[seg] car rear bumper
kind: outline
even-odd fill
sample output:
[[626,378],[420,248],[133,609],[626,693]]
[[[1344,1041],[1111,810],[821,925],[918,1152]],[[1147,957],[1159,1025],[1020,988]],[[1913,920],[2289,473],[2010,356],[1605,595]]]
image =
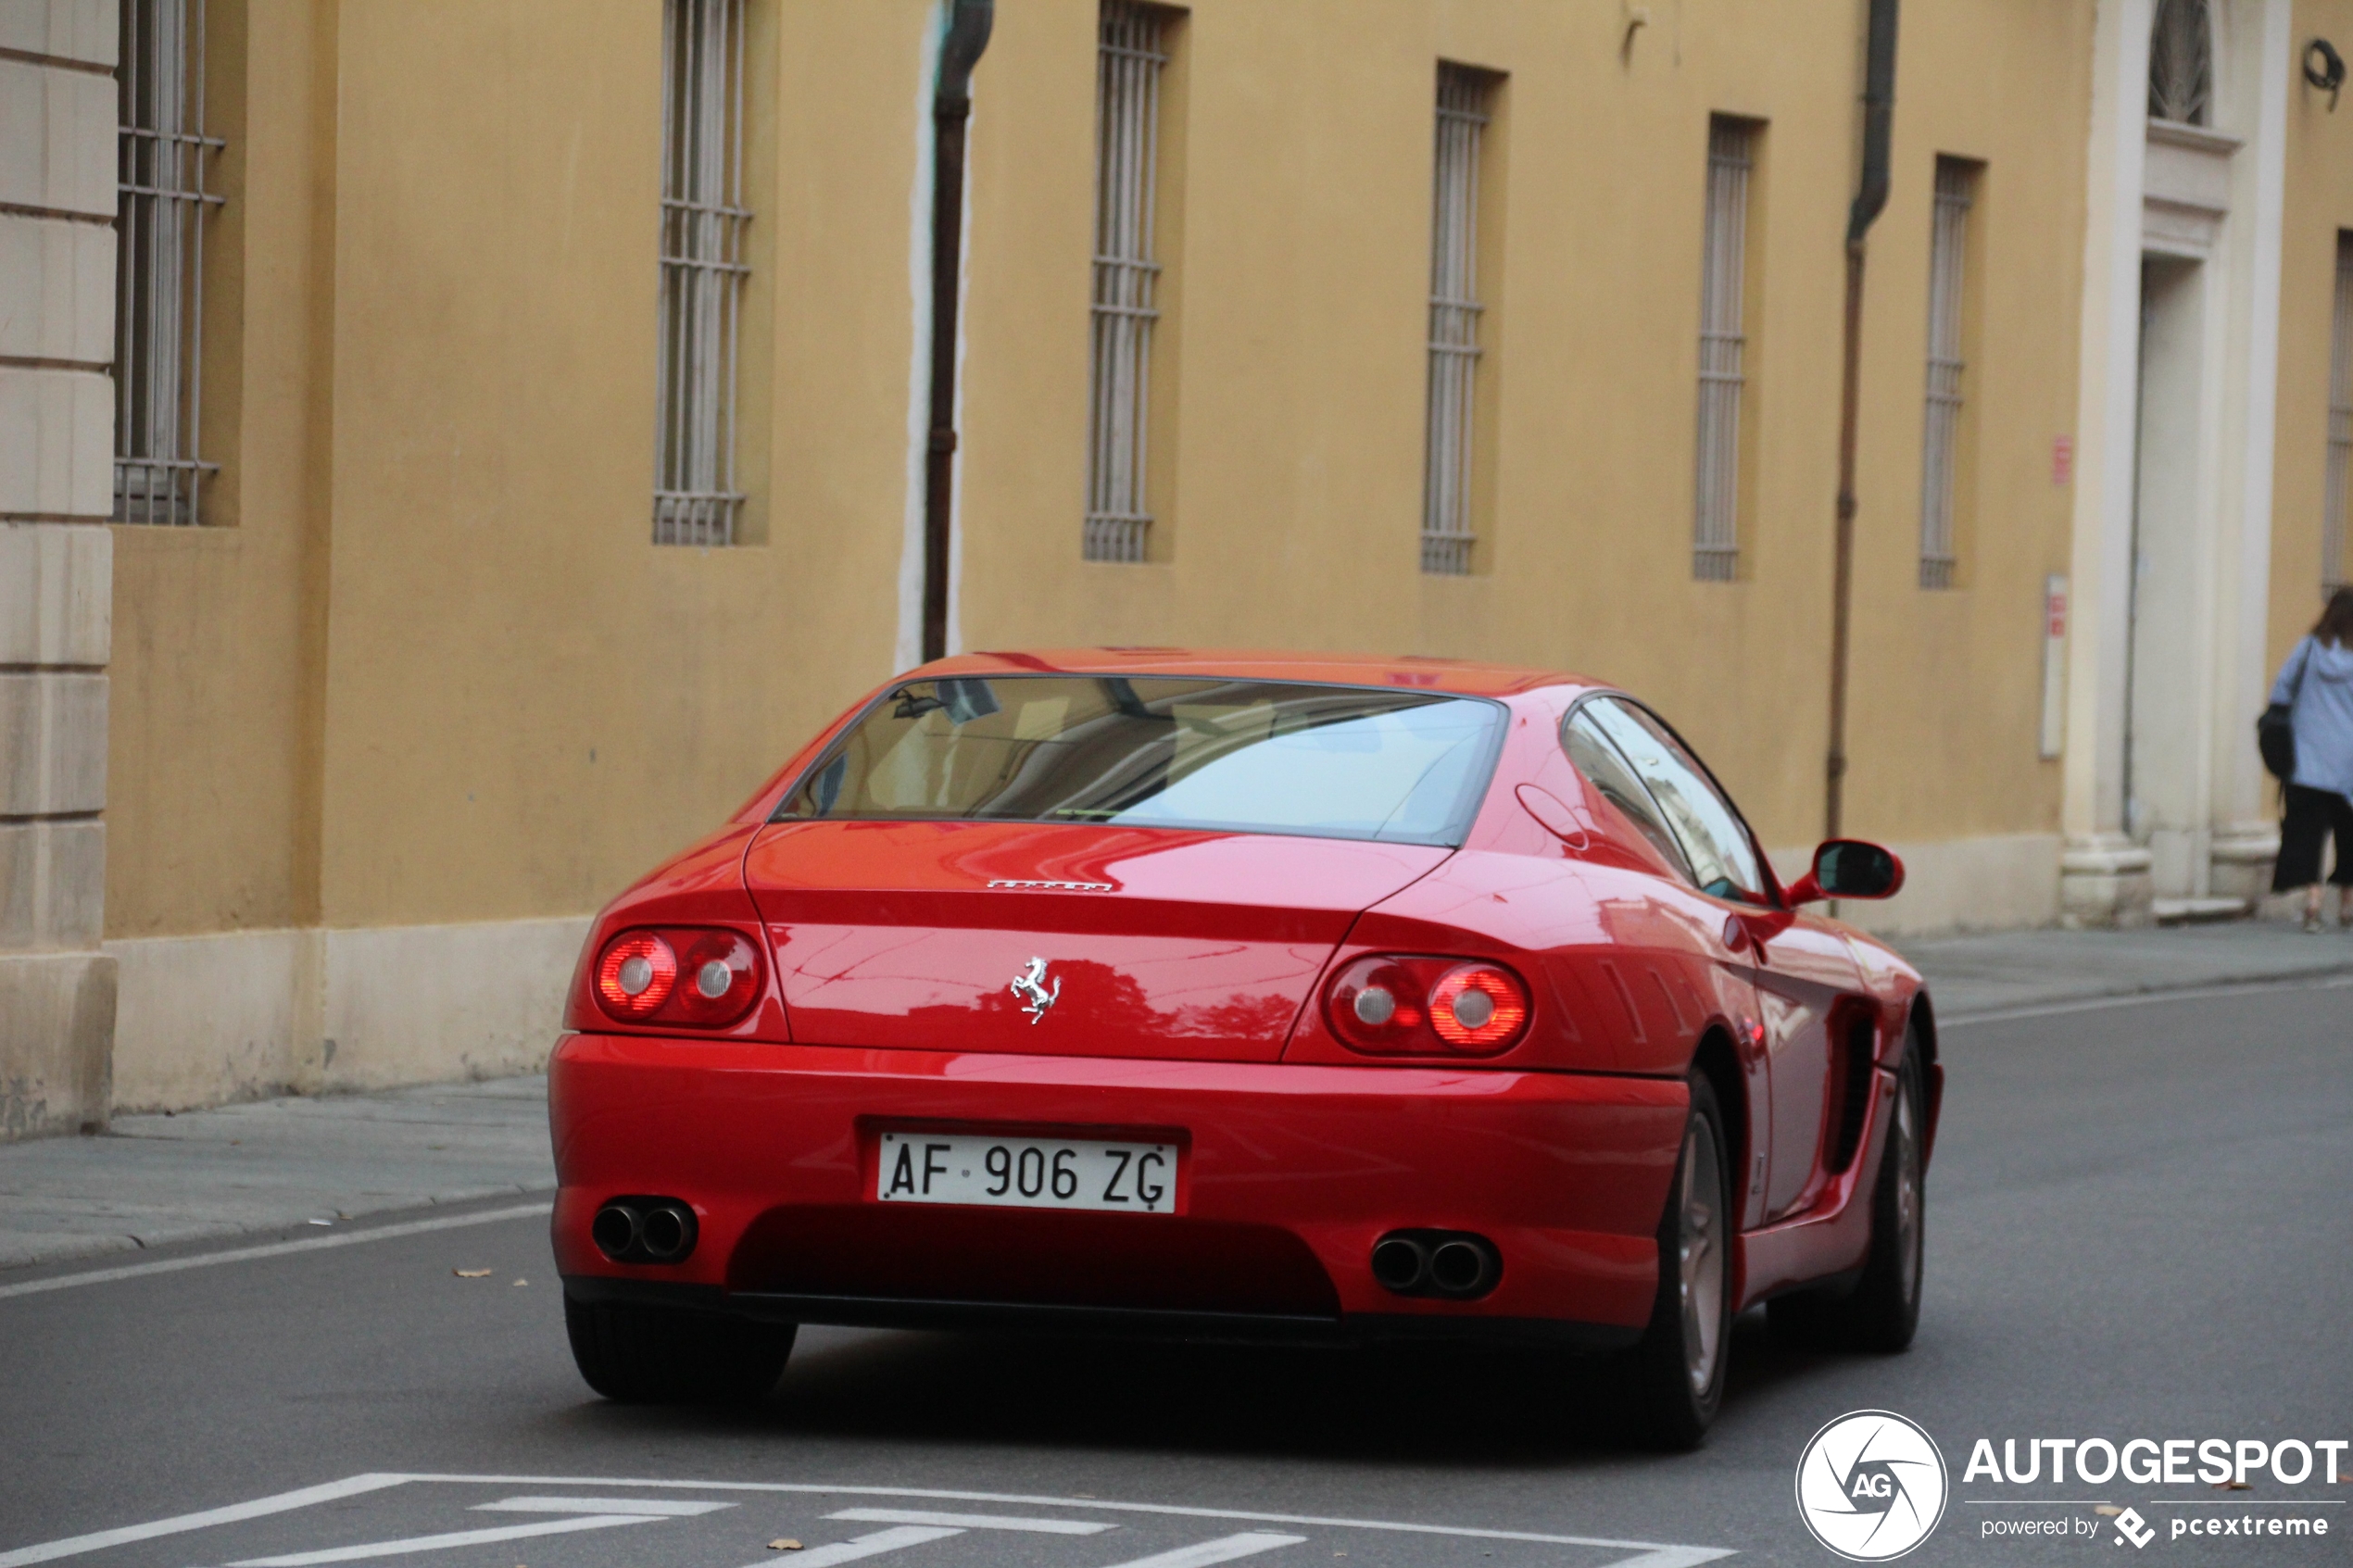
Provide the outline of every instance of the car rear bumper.
[[[1422,1336],[1621,1344],[1648,1319],[1657,1279],[1655,1236],[1687,1112],[1680,1081],[1608,1075],[1014,1056],[578,1035],[561,1041],[551,1060],[550,1110],[560,1185],[552,1229],[560,1272],[576,1298],[648,1301],[790,1321],[894,1327],[1034,1328],[1272,1340]],[[874,1202],[875,1149],[882,1130],[925,1126],[1177,1142],[1183,1162],[1176,1214],[1148,1215]],[[1374,1280],[1368,1258],[1378,1238],[1401,1227],[1472,1231],[1495,1244],[1503,1267],[1493,1290],[1473,1301],[1397,1296]],[[699,1239],[677,1264],[614,1263],[588,1236],[596,1209],[624,1193],[680,1198],[695,1208]]]

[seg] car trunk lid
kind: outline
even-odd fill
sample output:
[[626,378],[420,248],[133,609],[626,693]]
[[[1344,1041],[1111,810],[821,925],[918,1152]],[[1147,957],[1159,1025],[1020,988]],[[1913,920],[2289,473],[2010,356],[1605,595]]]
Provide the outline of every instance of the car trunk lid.
[[1445,847],[1205,831],[1023,822],[820,821],[770,824],[750,844],[744,864],[799,1042],[953,1051],[1219,1060],[1277,1060],[1315,977],[1359,912],[1422,877],[1452,853]]

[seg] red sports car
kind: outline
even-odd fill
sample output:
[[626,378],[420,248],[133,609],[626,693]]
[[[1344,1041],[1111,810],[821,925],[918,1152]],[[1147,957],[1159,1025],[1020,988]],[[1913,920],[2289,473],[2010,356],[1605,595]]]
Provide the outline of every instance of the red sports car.
[[1442,660],[1103,649],[955,657],[892,681],[819,735],[729,822],[604,909],[583,953],[550,1075],[559,1190],[552,1224],[573,1348],[587,1383],[619,1399],[757,1397],[777,1380],[799,1323],[1133,1332],[1246,1341],[1445,1336],[1610,1355],[1657,1436],[1695,1443],[1718,1408],[1733,1314],[1768,1298],[1776,1330],[1883,1350],[1910,1341],[1921,1295],[1922,1187],[1943,1081],[1921,978],[1893,950],[1802,906],[1894,892],[1902,866],[1876,845],[1835,840],[1785,889],[1715,778],[1660,717],[1626,694],[1569,675]]

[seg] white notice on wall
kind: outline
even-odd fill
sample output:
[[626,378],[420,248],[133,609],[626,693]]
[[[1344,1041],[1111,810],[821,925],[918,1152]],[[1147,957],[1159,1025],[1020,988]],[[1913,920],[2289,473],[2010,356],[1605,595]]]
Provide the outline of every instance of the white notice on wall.
[[2046,576],[2043,611],[2044,651],[2039,752],[2044,760],[2060,758],[2064,737],[2065,656],[2068,620],[2068,578],[2061,573]]

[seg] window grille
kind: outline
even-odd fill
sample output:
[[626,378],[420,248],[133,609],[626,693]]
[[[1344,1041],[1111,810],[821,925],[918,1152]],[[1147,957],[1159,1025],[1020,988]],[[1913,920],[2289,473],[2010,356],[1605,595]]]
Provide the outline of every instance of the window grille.
[[2347,583],[2346,539],[2349,485],[2353,485],[2353,231],[2340,231],[2337,246],[2322,541],[2323,587],[2332,591]]
[[1474,382],[1480,352],[1477,257],[1481,145],[1493,82],[1491,75],[1464,67],[1440,64],[1437,88],[1428,348],[1425,503],[1421,545],[1421,570],[1441,575],[1469,572],[1474,541],[1471,526]]
[[657,468],[653,512],[654,543],[705,546],[732,545],[743,495],[736,489],[736,408],[740,319],[745,281],[744,230],[751,216],[743,204],[744,0],[665,0],[663,44],[663,168],[661,202]]
[[209,163],[224,144],[204,133],[204,0],[123,0],[120,11],[118,160],[119,173],[114,517],[119,522],[193,526],[199,521],[199,486],[218,466],[200,458],[203,246],[208,212],[224,200],[208,190]]
[[2212,77],[2210,20],[2207,0],[2158,0],[2151,37],[2147,113],[2149,118],[2203,126],[2208,121]]
[[1962,336],[1967,222],[1974,194],[1975,168],[1962,160],[1940,158],[1936,164],[1931,228],[1925,413],[1919,579],[1922,588],[1940,589],[1953,586],[1956,562],[1955,498],[1963,396]]
[[1743,307],[1746,286],[1745,235],[1755,130],[1750,123],[1719,118],[1711,122],[1704,239],[1692,575],[1702,581],[1733,581],[1739,573],[1740,419],[1744,389]]
[[1100,16],[1088,499],[1082,554],[1088,559],[1129,562],[1145,560],[1149,524],[1146,468],[1150,407],[1150,363],[1158,267],[1153,257],[1159,89],[1165,56],[1164,13],[1126,0],[1104,0]]

